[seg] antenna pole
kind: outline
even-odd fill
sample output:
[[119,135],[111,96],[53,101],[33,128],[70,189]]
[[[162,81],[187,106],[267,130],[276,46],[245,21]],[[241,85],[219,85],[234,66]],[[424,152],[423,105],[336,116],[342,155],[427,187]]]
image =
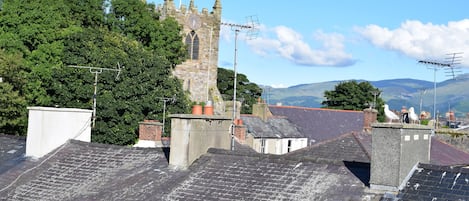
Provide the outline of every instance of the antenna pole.
[[[237,50],[238,52],[237,43],[238,35],[241,30],[246,29],[251,32],[256,29],[255,26],[256,26],[258,22],[250,21],[249,23],[252,25],[244,25],[229,23],[223,23],[222,21],[221,25],[232,27],[230,28],[235,31],[235,39],[234,58],[234,62],[233,66],[234,74],[234,81],[233,86],[234,90],[233,95],[233,109],[232,120],[231,139],[231,150],[234,150],[234,139],[235,129],[236,125],[235,125],[234,121],[236,118],[237,110],[236,103],[237,83]],[[251,35],[251,40],[252,38],[252,32]]]
[[92,126],[94,129],[96,118],[96,110],[97,94],[97,90],[98,74],[99,74],[103,71],[102,70],[100,71],[96,71],[94,72],[95,74],[94,88],[93,101],[93,111],[92,122]]
[[162,97],[158,97],[159,99],[163,101],[164,105],[163,112],[163,118],[162,122],[163,121],[162,133],[164,136],[165,130],[165,120],[166,106],[168,101],[174,102],[176,101],[176,97],[174,95],[172,98]]
[[118,62],[118,69],[101,68],[99,67],[84,66],[68,65],[68,67],[77,68],[89,69],[90,73],[92,73],[95,75],[94,84],[93,103],[92,110],[93,108],[92,121],[92,125],[93,129],[95,127],[96,117],[97,96],[97,88],[98,78],[98,74],[100,74],[104,71],[117,71],[116,80],[118,79],[121,71],[120,65]]

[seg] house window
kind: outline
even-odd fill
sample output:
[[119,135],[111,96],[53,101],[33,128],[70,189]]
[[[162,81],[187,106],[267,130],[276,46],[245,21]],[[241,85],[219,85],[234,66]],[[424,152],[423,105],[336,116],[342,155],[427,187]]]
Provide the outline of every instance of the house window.
[[189,59],[194,60],[198,60],[199,56],[199,40],[198,35],[194,32],[196,31],[191,31],[186,37],[185,44],[186,42],[188,54],[189,55]]
[[288,140],[287,145],[287,153],[291,151],[292,144],[292,140]]
[[265,146],[266,144],[265,139],[261,139],[261,146],[260,153],[265,153]]

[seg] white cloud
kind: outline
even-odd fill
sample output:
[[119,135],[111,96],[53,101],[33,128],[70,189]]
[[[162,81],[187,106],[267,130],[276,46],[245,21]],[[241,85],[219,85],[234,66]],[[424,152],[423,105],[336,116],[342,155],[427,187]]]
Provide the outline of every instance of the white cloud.
[[[410,20],[403,23],[399,28],[392,30],[385,27],[381,27],[377,25],[369,25],[365,27],[356,28],[357,31],[374,45],[381,48],[398,52],[416,59],[427,59],[444,60],[445,54],[451,53],[462,52],[469,53],[469,19],[465,19],[460,21],[450,22],[446,25],[437,25],[430,23],[425,24],[419,21]],[[461,61],[463,66],[469,67],[469,59],[462,59]]]
[[[286,26],[279,26],[269,30],[264,27],[261,27],[261,36],[253,40],[247,41],[256,54],[267,56],[273,55],[282,57],[296,64],[307,66],[348,66],[352,65],[356,62],[352,57],[352,55],[345,52],[343,43],[345,38],[341,35],[336,33],[328,34],[318,30],[314,35],[313,39],[314,39],[323,45],[319,48],[313,49],[303,38],[301,34]],[[274,36],[270,36],[271,32]]]

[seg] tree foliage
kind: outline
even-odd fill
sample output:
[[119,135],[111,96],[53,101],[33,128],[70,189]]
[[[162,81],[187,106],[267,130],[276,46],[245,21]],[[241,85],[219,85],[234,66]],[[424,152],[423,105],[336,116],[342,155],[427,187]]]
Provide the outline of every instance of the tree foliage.
[[[237,100],[242,102],[241,113],[246,114],[252,114],[252,105],[256,103],[258,98],[262,96],[262,89],[256,84],[249,81],[246,75],[237,73],[237,88],[236,92]],[[222,68],[218,68],[217,81],[217,86],[219,90],[222,95],[224,100],[232,100],[234,93],[234,71],[232,70]]]
[[[324,93],[325,100],[321,103],[325,108],[336,109],[361,111],[366,108],[370,107],[375,103],[375,107],[379,112],[378,119],[382,121],[384,111],[382,107],[384,105],[384,101],[379,97],[380,89],[373,87],[369,82],[345,81],[347,82],[342,82],[335,86],[334,90],[326,91]],[[377,92],[376,99],[373,92]]]
[[92,129],[92,141],[116,144],[132,144],[136,139],[137,123],[146,119],[163,120],[163,103],[159,97],[175,97],[177,102],[167,105],[166,113],[186,113],[189,109],[188,95],[183,90],[180,82],[170,74],[171,67],[182,61],[185,56],[180,27],[174,19],[159,20],[159,14],[141,0],[88,0],[84,1],[44,0],[33,1],[11,0],[3,3],[3,8],[0,12],[0,76],[4,81],[0,87],[0,91],[5,95],[0,100],[1,109],[0,130],[13,134],[25,135],[26,106],[53,106],[92,109],[95,75],[88,70],[68,67],[68,65],[90,66],[115,69],[118,64],[124,67],[117,80],[115,71],[104,71],[98,75],[97,96],[97,116],[96,127]]

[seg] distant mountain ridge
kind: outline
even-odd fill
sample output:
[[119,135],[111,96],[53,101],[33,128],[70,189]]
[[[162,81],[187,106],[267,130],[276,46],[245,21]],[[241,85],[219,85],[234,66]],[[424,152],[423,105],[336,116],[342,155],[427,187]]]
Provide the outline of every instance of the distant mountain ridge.
[[[434,84],[433,82],[407,78],[408,79],[395,79],[375,81],[370,81],[371,84],[382,91],[381,96],[392,109],[396,110],[400,110],[402,106],[411,107],[415,108],[418,113],[420,110],[420,102],[422,102],[422,110],[433,113],[433,100]],[[335,86],[343,81],[334,81],[306,84],[302,84],[285,88],[275,88],[264,86],[264,90],[263,98],[270,104],[275,104],[280,103],[284,105],[311,107],[315,108],[322,107],[321,103],[324,99],[324,91],[329,90],[333,90]],[[436,95],[436,107],[442,117],[449,110],[453,110],[458,117],[465,117],[469,110],[469,74],[462,74],[455,78],[437,83]],[[361,82],[366,80],[355,80]]]

